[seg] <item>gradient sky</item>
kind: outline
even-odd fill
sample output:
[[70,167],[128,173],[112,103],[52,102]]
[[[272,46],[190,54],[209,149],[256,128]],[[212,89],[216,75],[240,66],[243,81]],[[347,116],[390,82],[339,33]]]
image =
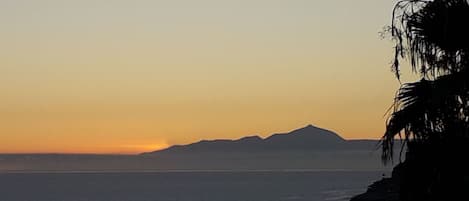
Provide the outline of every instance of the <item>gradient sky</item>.
[[389,22],[394,1],[378,0],[204,0],[163,0],[0,0],[0,104],[0,153],[47,152],[88,153],[135,153],[157,149],[173,144],[184,144],[202,139],[225,138],[233,139],[252,134],[266,136],[274,132],[285,132],[310,124],[333,130],[346,138],[379,138],[384,131],[385,113],[399,84],[390,71],[389,63],[392,57],[392,42],[381,39],[379,33]]

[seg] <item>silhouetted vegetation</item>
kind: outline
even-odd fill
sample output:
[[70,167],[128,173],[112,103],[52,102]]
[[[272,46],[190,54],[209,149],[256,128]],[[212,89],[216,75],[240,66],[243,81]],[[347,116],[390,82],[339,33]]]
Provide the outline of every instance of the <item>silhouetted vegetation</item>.
[[469,191],[469,177],[467,161],[469,154],[469,29],[469,3],[465,0],[405,0],[397,3],[393,11],[392,24],[388,29],[395,44],[395,54],[392,69],[396,76],[400,80],[402,60],[408,60],[413,72],[419,75],[421,79],[416,82],[403,84],[396,96],[382,141],[382,158],[385,163],[392,161],[394,144],[399,137],[407,147],[405,160],[399,167],[399,175],[394,176],[399,182],[400,187],[399,194],[401,200],[452,200],[450,199],[464,200],[469,199],[464,194]]

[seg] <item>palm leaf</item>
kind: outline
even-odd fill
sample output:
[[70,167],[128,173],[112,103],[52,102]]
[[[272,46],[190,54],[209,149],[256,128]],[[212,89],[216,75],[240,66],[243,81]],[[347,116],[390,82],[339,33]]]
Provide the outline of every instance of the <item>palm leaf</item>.
[[[469,88],[469,81],[467,78],[469,74],[465,71],[447,75],[441,76],[434,80],[427,80],[423,79],[417,82],[405,84],[401,88],[396,96],[396,100],[393,106],[394,111],[389,117],[385,133],[382,138],[381,144],[383,149],[382,159],[384,163],[392,159],[393,155],[393,146],[396,137],[403,138],[405,144],[411,141],[424,141],[433,138],[440,138],[442,133],[449,133],[447,131],[454,126],[455,120],[464,121],[467,117],[469,113],[469,109],[466,103],[468,100],[462,100],[462,97],[467,97],[467,92]],[[466,113],[461,116],[461,112]]]
[[[463,69],[465,65],[460,65],[466,63],[469,52],[469,5],[466,0],[436,0],[432,1],[416,0],[406,0],[398,2],[393,12],[393,19],[391,27],[389,29],[393,38],[396,42],[395,51],[395,56],[392,67],[398,78],[400,69],[400,59],[408,58],[414,71],[428,78],[434,78],[438,76],[459,71]],[[465,58],[466,62],[462,62]]]

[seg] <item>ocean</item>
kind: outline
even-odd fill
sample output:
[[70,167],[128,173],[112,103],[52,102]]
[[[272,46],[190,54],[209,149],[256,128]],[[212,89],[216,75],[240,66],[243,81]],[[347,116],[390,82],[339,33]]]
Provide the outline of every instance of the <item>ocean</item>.
[[0,173],[0,201],[336,201],[349,200],[352,196],[366,191],[368,185],[381,178],[383,174],[388,172],[383,171],[309,170],[267,171],[177,171],[155,172],[40,172]]

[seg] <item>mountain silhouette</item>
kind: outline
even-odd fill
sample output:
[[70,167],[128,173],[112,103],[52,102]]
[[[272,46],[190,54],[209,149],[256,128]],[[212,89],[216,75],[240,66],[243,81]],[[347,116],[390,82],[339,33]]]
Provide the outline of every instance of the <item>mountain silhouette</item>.
[[215,140],[203,140],[195,143],[184,145],[175,145],[166,149],[145,153],[142,155],[149,155],[153,154],[157,155],[168,154],[183,154],[206,153],[219,153],[268,152],[299,152],[330,151],[353,150],[367,150],[372,151],[376,146],[379,141],[373,140],[346,140],[333,131],[328,130],[310,125],[287,133],[280,133],[274,134],[264,139],[258,136],[251,136],[245,137],[235,140],[227,140],[223,139]]
[[257,136],[249,136],[234,140],[203,140],[195,143],[184,145],[175,145],[167,149],[134,155],[81,155],[59,154],[26,154],[0,155],[0,172],[5,171],[154,171],[181,170],[185,171],[200,170],[273,170],[318,169],[374,170],[386,168],[379,163],[380,155],[377,151],[378,140],[346,140],[336,133],[332,131],[310,125],[287,133],[277,133],[265,138]]

